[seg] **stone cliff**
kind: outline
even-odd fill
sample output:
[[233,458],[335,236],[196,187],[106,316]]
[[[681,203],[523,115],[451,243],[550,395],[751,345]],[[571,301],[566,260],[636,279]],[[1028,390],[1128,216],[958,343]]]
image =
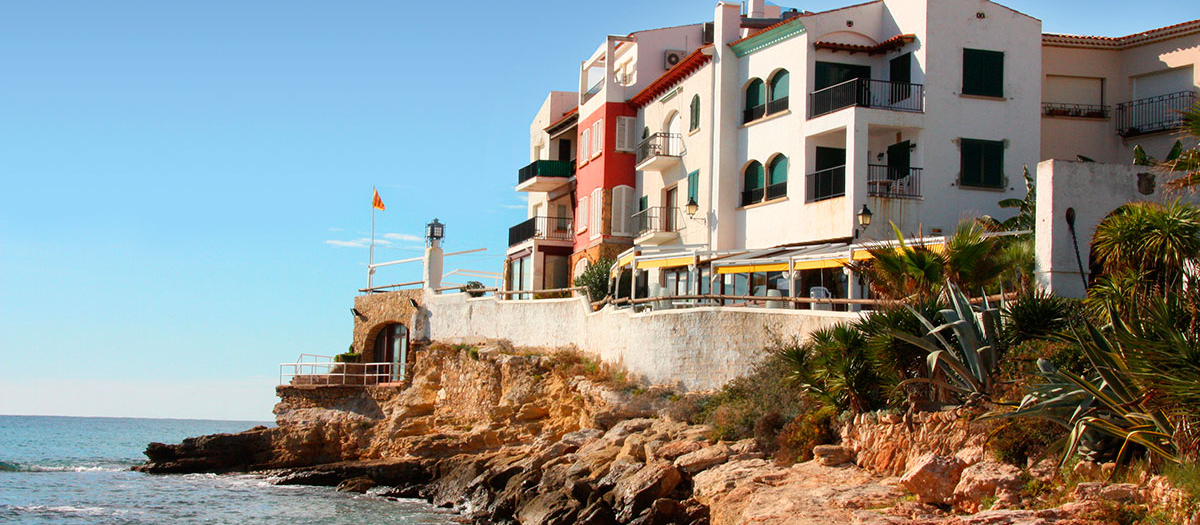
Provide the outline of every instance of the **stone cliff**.
[[1043,510],[1028,510],[1027,472],[985,460],[983,433],[960,414],[860,415],[842,424],[840,445],[817,446],[816,460],[786,467],[766,458],[753,441],[710,442],[708,427],[675,421],[672,402],[695,394],[679,394],[666,387],[639,388],[619,371],[569,352],[541,353],[516,350],[496,340],[480,347],[436,345],[415,350],[410,382],[402,387],[280,386],[276,427],[188,439],[179,445],[150,444],[142,471],[156,473],[260,471],[281,484],[325,485],[387,497],[417,497],[455,509],[474,523],[569,524],[834,524],[1089,524],[1111,502],[1142,502],[1166,495],[1139,487],[1080,485],[1078,501]]

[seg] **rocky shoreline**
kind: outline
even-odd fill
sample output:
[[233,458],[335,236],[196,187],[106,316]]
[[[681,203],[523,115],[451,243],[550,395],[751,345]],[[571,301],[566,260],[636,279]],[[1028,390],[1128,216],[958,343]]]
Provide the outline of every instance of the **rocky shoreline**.
[[1128,485],[1080,484],[1073,500],[1052,508],[1030,510],[1029,480],[1053,475],[1053,468],[1022,469],[985,460],[983,445],[986,433],[958,414],[862,415],[842,424],[840,444],[817,447],[815,460],[788,466],[767,458],[754,441],[711,442],[709,427],[678,421],[675,407],[689,398],[664,387],[634,388],[592,362],[514,350],[501,341],[477,347],[437,345],[415,352],[411,382],[405,387],[282,386],[278,388],[277,427],[188,439],[177,445],[151,444],[146,451],[150,461],[136,469],[147,473],[261,472],[275,483],[327,486],[385,497],[422,498],[438,506],[451,507],[472,523],[569,524],[721,524],[763,523],[900,525],[1096,524],[1095,517],[1111,504],[1141,504],[1170,496],[1169,487],[1156,491],[1156,484]]

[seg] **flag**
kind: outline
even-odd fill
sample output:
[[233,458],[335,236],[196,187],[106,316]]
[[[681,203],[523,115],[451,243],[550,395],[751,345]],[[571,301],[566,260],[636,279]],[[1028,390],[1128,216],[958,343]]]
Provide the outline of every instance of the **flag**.
[[385,210],[385,206],[382,200],[377,191],[377,190],[373,189],[374,194],[372,204],[373,208],[383,211]]

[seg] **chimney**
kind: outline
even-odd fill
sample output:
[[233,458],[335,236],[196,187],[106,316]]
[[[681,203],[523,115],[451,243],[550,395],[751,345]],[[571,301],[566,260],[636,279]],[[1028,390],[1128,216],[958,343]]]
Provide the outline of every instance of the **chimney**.
[[764,18],[766,14],[766,4],[765,0],[749,0],[749,18]]

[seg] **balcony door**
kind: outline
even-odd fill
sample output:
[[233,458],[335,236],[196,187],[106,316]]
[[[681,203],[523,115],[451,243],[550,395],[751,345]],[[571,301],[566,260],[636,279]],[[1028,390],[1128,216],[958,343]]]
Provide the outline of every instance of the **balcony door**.
[[889,79],[891,83],[888,92],[888,105],[908,99],[912,94],[912,89],[911,85],[912,79],[912,53],[906,53],[889,61]]
[[386,363],[387,365],[377,365],[367,367],[366,373],[369,377],[365,378],[367,383],[404,381],[408,344],[408,331],[405,325],[396,323],[385,326],[375,338],[373,363]]
[[665,208],[663,211],[662,223],[664,227],[664,231],[671,232],[677,231],[676,216],[675,211],[678,205],[678,185],[666,191],[664,202],[665,202]]
[[871,66],[825,62],[817,61],[815,65],[815,69],[814,90],[819,90],[846,82],[853,79],[869,79],[871,75]]
[[672,156],[679,156],[682,149],[682,119],[680,113],[676,112],[669,118],[666,127],[667,139],[663,142],[664,150],[661,154]]
[[911,145],[909,141],[903,141],[888,147],[887,152],[887,168],[888,179],[893,181],[902,179],[908,176],[911,166]]

